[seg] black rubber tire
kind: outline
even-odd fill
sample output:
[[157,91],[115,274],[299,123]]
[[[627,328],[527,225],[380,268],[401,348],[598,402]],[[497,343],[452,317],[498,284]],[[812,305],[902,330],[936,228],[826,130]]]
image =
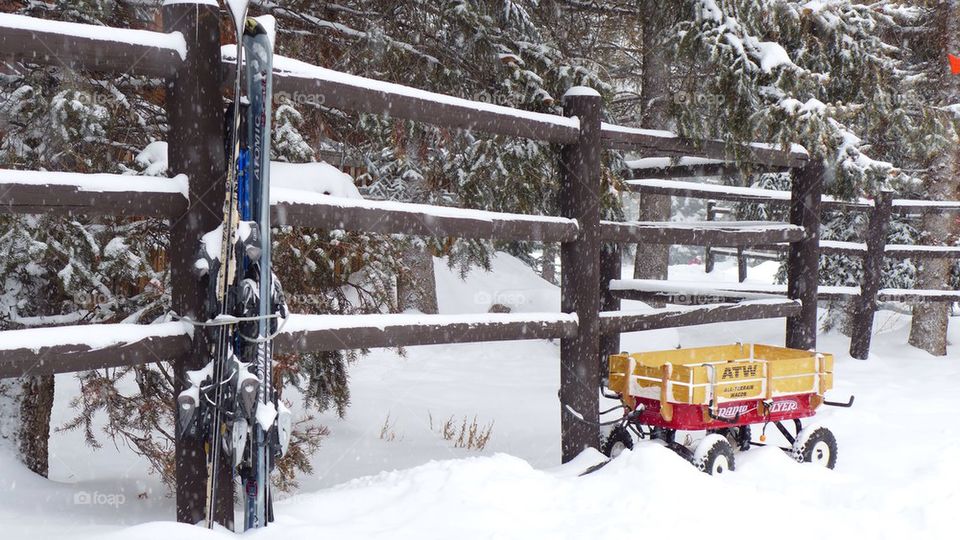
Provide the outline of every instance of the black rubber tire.
[[[735,461],[733,448],[728,441],[724,439],[715,443],[710,449],[704,457],[701,463],[695,464],[700,470],[710,475],[721,474],[735,470]],[[722,457],[726,459],[727,467],[721,465],[717,466],[717,461]]]
[[634,445],[632,437],[628,429],[623,426],[618,426],[613,429],[605,440],[601,448],[601,452],[608,457],[612,458],[617,456],[624,448],[632,450]]
[[818,427],[807,438],[803,445],[795,446],[794,451],[794,457],[798,462],[816,463],[820,464],[830,469],[834,469],[837,461],[838,451],[837,440],[830,430],[824,427]]

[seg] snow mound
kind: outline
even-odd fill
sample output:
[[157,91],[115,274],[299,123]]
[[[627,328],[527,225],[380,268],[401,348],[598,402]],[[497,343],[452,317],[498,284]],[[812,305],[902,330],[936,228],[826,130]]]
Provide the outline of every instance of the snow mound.
[[135,157],[135,161],[144,168],[143,174],[149,176],[161,176],[165,174],[168,169],[168,143],[164,141],[156,141],[149,144]]
[[271,162],[271,188],[296,190],[347,198],[358,199],[362,198],[351,177],[337,168],[325,162],[319,162],[298,164],[279,162]]

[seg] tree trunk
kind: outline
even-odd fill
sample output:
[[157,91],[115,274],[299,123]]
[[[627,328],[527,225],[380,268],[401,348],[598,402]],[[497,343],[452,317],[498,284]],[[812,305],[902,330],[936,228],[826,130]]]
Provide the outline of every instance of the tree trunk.
[[49,444],[51,414],[54,398],[54,376],[49,374],[44,376],[26,377],[22,378],[22,399],[20,403],[20,425],[19,442],[20,458],[31,471],[46,477],[49,472],[48,448]]
[[558,254],[558,245],[553,243],[544,243],[541,268],[541,277],[545,280],[556,285],[560,285],[557,279],[556,264],[556,258]]
[[0,380],[0,444],[9,448],[31,471],[44,476],[48,475],[49,469],[48,448],[50,429],[50,420],[54,394],[54,376],[37,376],[18,379],[10,379]]
[[[667,279],[669,260],[669,254],[670,246],[666,244],[637,244],[636,249],[634,267],[634,279],[654,279],[663,280]],[[670,216],[671,202],[670,196],[644,195],[640,197],[638,208],[638,221],[668,221]]]
[[20,406],[22,394],[22,385],[18,379],[0,379],[0,447],[7,448],[14,453],[19,451],[20,415]]
[[[949,311],[949,305],[945,303],[916,304],[914,308],[909,344],[938,356],[946,356],[946,339]],[[945,151],[938,153],[929,169],[929,175],[925,180],[927,194],[931,199],[954,200],[958,198],[959,172],[955,140]],[[960,14],[960,6],[954,2],[940,4],[936,9],[941,10],[937,15],[939,40],[942,44],[943,54],[955,52],[960,44],[956,21]],[[943,243],[954,237],[956,227],[950,214],[925,214],[922,222],[924,243]],[[945,289],[948,284],[951,263],[947,260],[931,259],[925,261],[918,275],[917,286],[926,289]],[[940,77],[942,90],[941,105],[955,104],[960,96],[960,83],[945,65],[936,65],[931,76]]]
[[[945,356],[947,342],[946,338],[949,314],[949,304],[943,302],[917,303],[913,309],[913,317],[909,340],[909,344],[937,356]],[[925,289],[944,289],[949,281],[951,261],[940,259],[927,259],[923,264],[918,274],[917,287]],[[932,216],[923,220],[925,232],[935,234],[939,230],[945,233],[939,238],[945,238],[950,228],[949,222],[951,218],[943,216]],[[935,224],[931,221],[946,221],[947,223]]]
[[[664,31],[665,24],[662,7],[655,2],[643,2],[641,7],[643,62],[641,98],[644,108],[642,114],[642,126],[646,128],[659,129],[667,129],[669,120],[669,80],[670,72],[664,44]],[[644,244],[637,244],[635,257],[634,274],[635,279],[667,279],[670,245]],[[644,221],[668,221],[670,216],[671,200],[670,196],[644,195],[639,198],[638,208],[639,212],[638,219]]]
[[[913,318],[909,340],[909,344],[936,356],[946,356],[947,352],[946,347],[947,343],[946,336],[948,326],[949,310],[949,304],[942,302],[931,302],[915,305],[913,309]],[[943,284],[943,280],[938,275],[945,275],[937,270],[921,271],[920,286],[926,288],[926,281]],[[937,267],[946,266],[943,261],[930,261]]]
[[438,304],[436,290],[436,282],[433,264],[433,256],[422,242],[417,241],[412,243],[403,254],[402,260],[406,270],[398,274],[397,285],[398,308],[401,312],[410,309],[415,309],[426,314],[438,314]]

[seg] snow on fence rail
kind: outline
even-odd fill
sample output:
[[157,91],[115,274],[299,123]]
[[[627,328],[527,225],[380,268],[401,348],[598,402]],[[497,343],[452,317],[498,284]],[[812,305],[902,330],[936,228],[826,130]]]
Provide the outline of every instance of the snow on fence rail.
[[185,58],[187,47],[183,36],[180,32],[165,33],[98,26],[33,18],[19,15],[0,13],[0,56],[25,61],[100,72],[115,72],[164,78],[173,76]]
[[613,149],[642,152],[649,155],[652,151],[663,155],[692,157],[697,156],[728,161],[732,154],[740,162],[773,167],[802,168],[808,163],[809,155],[803,147],[795,144],[787,151],[765,143],[754,143],[743,145],[731,145],[722,141],[706,140],[690,140],[668,131],[635,128],[603,123],[601,129],[601,136],[605,146]]
[[[694,182],[658,179],[648,179],[644,177],[639,179],[625,181],[628,190],[647,194],[720,200],[736,202],[774,204],[785,205],[791,202],[791,192],[787,191]],[[821,198],[822,208],[826,210],[841,208],[860,208],[867,209],[873,207],[873,200],[861,198],[855,201],[840,200],[824,194]]]
[[[643,172],[636,172],[635,179],[624,182],[628,190],[640,193],[751,203],[776,204],[789,204],[792,194],[787,191],[696,182],[681,181],[656,178],[648,178]],[[960,212],[960,201],[936,201],[912,199],[893,199],[892,204],[894,212],[901,214],[918,214],[940,212]],[[824,194],[820,200],[823,210],[833,210],[845,208],[862,209],[866,210],[874,208],[873,199],[861,198],[851,201],[840,199]],[[636,170],[643,171],[648,169],[641,168]]]
[[[521,110],[480,101],[475,101],[344,73],[277,55],[274,59],[274,91],[326,106],[348,111],[380,114],[453,128],[477,130],[488,133],[521,137],[558,143],[573,143],[579,138],[579,119]],[[222,52],[224,77],[229,81],[235,67],[235,52],[232,47],[223,47]]]
[[111,324],[64,326],[5,331],[0,332],[0,378],[63,373],[167,361],[181,356],[190,350],[194,327],[184,322],[169,322],[149,325],[127,324]]
[[[664,157],[651,157],[625,161],[627,173],[631,178],[640,179],[663,179],[741,175],[742,169],[737,163],[721,159],[714,159],[683,156],[678,158]],[[791,167],[764,165],[758,167],[755,163],[752,169],[759,169],[763,172],[788,172]]]
[[[920,245],[898,244],[887,244],[884,248],[883,255],[888,258],[899,259],[940,258],[955,259],[960,258],[960,246]],[[838,254],[861,257],[866,256],[868,251],[866,243],[822,240],[820,244],[822,254]],[[764,252],[743,253],[743,256],[755,258],[777,259],[776,253]],[[787,245],[775,245],[771,246],[757,246],[767,250],[782,251],[787,249]],[[715,253],[737,257],[737,253],[728,250],[716,249]]]
[[276,224],[351,230],[388,234],[406,234],[427,236],[493,239],[512,241],[568,242],[577,239],[579,227],[576,220],[556,217],[492,212],[428,205],[346,198],[290,189],[274,189],[271,193],[274,220]]
[[[659,301],[680,305],[693,305],[752,300],[782,298],[787,295],[787,286],[754,284],[656,280],[640,279],[612,280],[609,285],[612,293],[623,299],[650,301]],[[818,289],[818,300],[834,300],[851,298],[860,295],[860,287],[826,286],[820,285]]]
[[142,216],[168,218],[182,215],[188,208],[188,178],[184,175],[168,178],[109,174],[84,174],[78,173],[0,169],[0,212],[24,214],[35,213],[54,213],[61,215],[74,213]]
[[[690,305],[713,304],[724,302],[738,302],[765,299],[782,298],[787,295],[787,286],[774,284],[770,285],[754,284],[656,280],[638,279],[611,280],[609,286],[611,293],[621,299],[647,301],[655,301],[678,305]],[[879,289],[877,296],[877,302],[920,303],[930,301],[960,301],[960,291],[924,289]],[[821,285],[818,289],[818,300],[848,300],[861,296],[861,288],[852,286],[827,286]]]
[[762,222],[719,222],[715,221],[693,222],[652,222],[648,221],[620,222],[602,221],[602,239],[607,242],[715,246],[754,246],[798,241],[804,238],[805,232],[802,226],[784,223]]

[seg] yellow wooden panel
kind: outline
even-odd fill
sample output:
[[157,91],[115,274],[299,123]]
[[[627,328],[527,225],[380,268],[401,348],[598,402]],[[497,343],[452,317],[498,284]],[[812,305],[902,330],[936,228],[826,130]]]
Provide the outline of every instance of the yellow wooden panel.
[[722,384],[718,384],[716,388],[716,395],[719,400],[728,400],[757,399],[763,397],[763,380],[757,380],[755,381],[742,381],[734,383]]
[[662,374],[661,371],[662,368],[658,367],[644,366],[637,364],[634,367],[633,375],[649,378],[660,380]]
[[767,362],[772,372],[774,378],[781,377],[817,373],[814,357],[807,357],[805,358],[796,358],[775,360]]
[[732,345],[691,348],[635,353],[631,355],[639,364],[650,366],[660,366],[666,363],[678,365],[745,359],[750,357],[750,345],[736,344]]
[[608,384],[609,389],[622,395],[625,395],[629,394],[629,386],[627,382],[627,376],[624,374],[619,374],[613,373],[609,375]]
[[672,384],[671,401],[678,403],[688,403],[701,404],[706,403],[706,387],[700,386],[696,386],[692,387],[688,385]]
[[642,388],[659,387],[661,384],[659,380],[654,381],[645,379],[638,379],[634,378],[634,383],[638,386]]
[[682,365],[680,366],[674,366],[672,372],[671,379],[672,381],[686,384],[690,383],[693,377],[694,373],[696,373],[699,368],[698,366],[692,366]]
[[765,360],[778,360],[803,357],[813,357],[815,353],[804,350],[758,344],[753,345],[754,358]]
[[626,374],[629,369],[629,359],[628,355],[622,354],[615,355],[611,355],[608,360],[608,370],[610,374]]
[[775,394],[785,394],[808,393],[817,391],[816,384],[816,376],[812,374],[808,375],[803,375],[780,379],[774,379],[773,384]]

